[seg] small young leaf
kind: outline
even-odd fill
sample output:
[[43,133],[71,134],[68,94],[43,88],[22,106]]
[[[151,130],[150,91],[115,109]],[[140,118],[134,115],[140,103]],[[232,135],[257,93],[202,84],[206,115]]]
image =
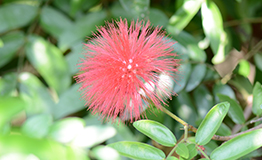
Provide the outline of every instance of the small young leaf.
[[216,105],[209,111],[204,119],[201,123],[196,133],[196,143],[200,145],[204,145],[208,143],[216,132],[221,124],[229,109],[230,105],[228,102],[223,102]]
[[160,123],[155,121],[149,120],[140,120],[133,123],[134,127],[141,132],[146,135],[150,138],[154,140],[160,144],[164,146],[172,147],[175,146],[175,145],[177,141],[173,133],[166,127]]
[[262,87],[260,83],[258,82],[257,81],[253,89],[253,103],[252,110],[255,115],[260,116],[262,115],[262,97],[261,99],[262,95]]
[[234,138],[224,143],[213,151],[211,154],[211,159],[214,160],[229,159],[227,160],[237,159],[257,149],[262,146],[262,129],[257,129],[259,130],[254,130],[247,133],[245,133]]
[[184,143],[178,143],[177,145],[176,152],[178,155],[182,157],[187,159],[189,156],[189,151],[187,147]]
[[162,160],[166,157],[163,151],[159,149],[144,143],[137,142],[121,141],[122,142],[118,142],[110,144],[107,146],[111,147],[119,152],[120,154],[129,158],[140,160]]
[[219,98],[221,102],[226,101],[230,103],[230,107],[228,113],[229,116],[235,123],[240,124],[244,124],[245,122],[244,114],[242,109],[240,105],[233,99],[232,99],[229,97],[225,95],[219,94],[216,95],[219,97]]

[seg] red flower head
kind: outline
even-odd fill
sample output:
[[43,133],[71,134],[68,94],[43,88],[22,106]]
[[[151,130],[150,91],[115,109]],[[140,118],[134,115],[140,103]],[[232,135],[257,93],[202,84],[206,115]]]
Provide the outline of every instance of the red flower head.
[[80,72],[76,79],[78,83],[81,83],[82,97],[87,101],[86,105],[95,113],[99,113],[104,119],[112,118],[114,121],[118,115],[123,118],[132,117],[136,120],[140,118],[140,114],[143,112],[145,105],[149,105],[150,101],[159,107],[163,97],[167,97],[171,98],[172,94],[166,88],[171,86],[169,84],[160,82],[162,77],[166,83],[165,79],[177,72],[178,60],[174,59],[176,55],[173,51],[174,42],[166,38],[163,32],[161,32],[159,27],[154,28],[150,27],[150,22],[137,21],[136,24],[133,20],[129,28],[126,18],[125,20],[120,19],[120,21],[115,23],[109,23],[104,27],[100,27],[94,35],[95,38],[91,40],[86,44],[87,50],[85,57],[79,65]]

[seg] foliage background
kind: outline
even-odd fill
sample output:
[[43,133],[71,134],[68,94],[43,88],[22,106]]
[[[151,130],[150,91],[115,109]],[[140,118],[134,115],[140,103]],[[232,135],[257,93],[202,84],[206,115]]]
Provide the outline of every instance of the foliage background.
[[[79,86],[73,78],[77,71],[77,63],[83,51],[82,44],[96,30],[96,26],[103,25],[105,21],[120,18],[126,18],[130,21],[137,18],[149,19],[154,26],[162,26],[169,37],[176,41],[175,50],[183,60],[181,64],[181,73],[178,81],[179,85],[175,85],[174,90],[179,95],[169,101],[169,110],[176,114],[190,124],[197,127],[208,111],[213,105],[224,100],[218,93],[225,95],[241,105],[241,109],[226,117],[216,135],[227,136],[261,124],[261,121],[250,123],[252,119],[261,117],[262,111],[261,107],[262,103],[259,99],[262,94],[261,84],[262,80],[262,31],[262,0],[256,0],[167,0],[163,1],[159,0],[96,0],[2,0],[0,4],[0,159],[70,159],[128,159],[121,156],[114,150],[105,145],[115,142],[126,140],[144,142],[155,145],[168,153],[170,148],[159,146],[136,130],[130,125],[104,123],[97,117],[87,112],[78,90]],[[169,128],[179,138],[184,133],[179,129],[183,127],[159,110],[155,114],[147,113],[148,119],[156,120]],[[221,142],[212,141],[205,146],[207,154],[216,148]],[[261,149],[254,151],[243,159],[262,156],[262,154]],[[254,92],[253,87],[257,82],[258,89]],[[256,102],[252,100],[253,95],[257,97]]]

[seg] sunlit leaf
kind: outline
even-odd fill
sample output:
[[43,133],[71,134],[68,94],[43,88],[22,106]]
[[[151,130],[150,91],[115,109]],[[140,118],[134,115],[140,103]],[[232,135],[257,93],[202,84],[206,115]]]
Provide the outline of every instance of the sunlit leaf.
[[85,123],[83,119],[79,118],[71,117],[73,118],[69,118],[63,119],[54,123],[50,128],[48,135],[51,138],[59,142],[66,143],[70,142],[71,141],[82,131],[83,131]]
[[141,120],[134,122],[133,125],[136,129],[147,136],[153,140],[154,140],[160,144],[164,146],[166,146],[173,147],[176,143],[176,138],[172,132],[166,127],[160,123],[155,121],[149,120]]
[[31,63],[43,77],[50,87],[54,89],[60,94],[68,88],[71,82],[71,78],[69,73],[67,64],[64,58],[63,57],[62,52],[55,46],[48,42],[44,39],[41,37],[33,35],[32,34],[29,38],[29,42],[26,46],[26,53],[27,57]]
[[[106,146],[105,146],[99,145],[101,146],[98,146],[92,149],[92,153],[97,160],[106,160],[104,159],[113,160],[121,160],[121,158],[118,152],[110,147]],[[109,153],[111,154],[108,154]]]
[[25,103],[20,97],[0,96],[0,129],[2,129],[2,128],[6,122],[10,121],[13,117],[24,109],[26,104]]
[[174,15],[170,18],[169,23],[171,25],[175,27],[180,30],[183,30],[188,24],[192,19],[198,11],[200,8],[202,1],[200,0],[186,0],[188,1],[184,1],[183,5],[178,9]]

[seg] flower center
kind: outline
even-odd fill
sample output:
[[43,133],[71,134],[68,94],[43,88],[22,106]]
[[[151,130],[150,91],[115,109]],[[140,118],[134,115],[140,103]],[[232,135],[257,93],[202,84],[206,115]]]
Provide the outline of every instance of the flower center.
[[137,72],[137,70],[138,64],[133,65],[135,64],[133,64],[133,59],[129,59],[126,63],[126,61],[121,62],[123,63],[122,67],[120,67],[121,73],[122,71],[122,76],[120,77],[130,80],[131,78],[131,81]]

